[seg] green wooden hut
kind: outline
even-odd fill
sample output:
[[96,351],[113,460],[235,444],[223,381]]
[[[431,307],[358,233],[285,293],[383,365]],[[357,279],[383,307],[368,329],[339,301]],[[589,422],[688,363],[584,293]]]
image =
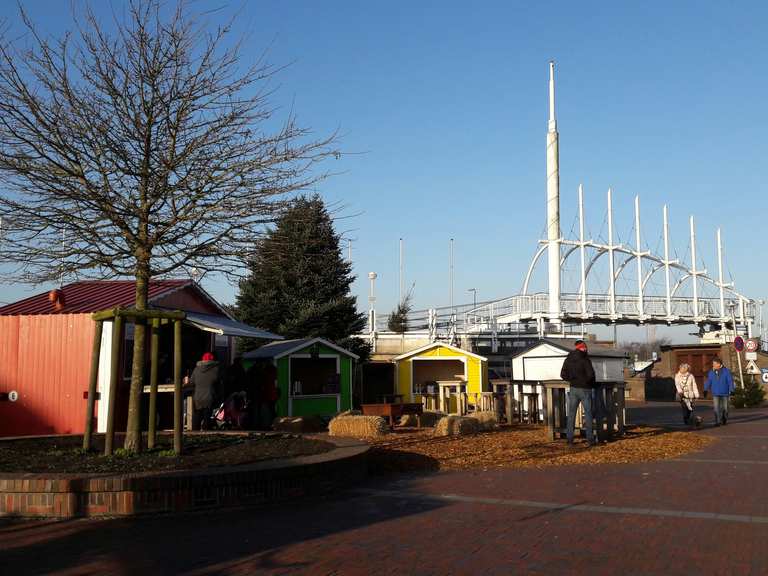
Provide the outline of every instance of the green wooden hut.
[[277,367],[277,385],[280,391],[277,409],[277,416],[287,416],[332,415],[352,408],[352,387],[353,361],[357,360],[358,356],[349,351],[321,338],[306,338],[270,343],[243,355],[245,361],[269,360]]

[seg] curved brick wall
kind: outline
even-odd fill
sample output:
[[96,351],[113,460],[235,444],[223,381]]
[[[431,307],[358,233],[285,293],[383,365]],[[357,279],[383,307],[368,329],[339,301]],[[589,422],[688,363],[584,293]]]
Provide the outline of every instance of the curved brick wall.
[[358,482],[366,476],[366,457],[368,446],[359,442],[323,438],[336,444],[336,449],[317,455],[270,461],[241,466],[213,468],[202,470],[124,475],[22,474],[0,474],[0,516],[47,517],[63,518],[130,515],[175,512],[207,508],[248,505],[284,500],[325,493]]

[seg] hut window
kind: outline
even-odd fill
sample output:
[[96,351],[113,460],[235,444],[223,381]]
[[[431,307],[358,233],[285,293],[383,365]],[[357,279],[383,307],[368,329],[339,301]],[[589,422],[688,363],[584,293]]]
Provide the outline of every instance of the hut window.
[[290,361],[291,392],[293,396],[331,394],[339,394],[339,375],[337,371],[337,361],[336,357],[301,358],[293,357]]

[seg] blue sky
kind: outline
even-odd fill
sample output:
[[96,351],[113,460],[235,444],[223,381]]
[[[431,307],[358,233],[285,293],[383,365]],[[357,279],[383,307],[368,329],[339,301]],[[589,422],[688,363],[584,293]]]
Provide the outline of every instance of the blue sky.
[[[448,241],[455,238],[455,300],[472,300],[466,289],[476,287],[479,300],[517,293],[544,226],[547,61],[557,60],[563,230],[569,232],[576,210],[576,187],[585,184],[588,219],[595,235],[603,223],[606,187],[614,187],[617,227],[623,239],[630,237],[633,195],[641,194],[644,237],[652,249],[659,245],[662,203],[670,204],[673,243],[681,253],[687,249],[687,218],[692,212],[697,218],[701,254],[711,272],[715,272],[715,226],[722,225],[728,267],[741,290],[753,297],[765,297],[763,260],[756,258],[768,205],[763,179],[766,115],[766,5],[755,2],[476,2],[296,2],[256,1],[232,4],[232,10],[240,9],[235,32],[248,34],[244,52],[254,57],[267,47],[272,64],[292,64],[279,75],[275,104],[295,109],[300,121],[322,135],[338,129],[347,155],[327,167],[341,173],[317,188],[328,201],[341,205],[339,229],[353,239],[353,258],[360,306],[366,307],[368,271],[377,271],[380,311],[391,309],[398,294],[398,238],[405,238],[406,283],[415,283],[415,305],[420,308],[448,303]],[[23,3],[44,31],[57,35],[69,26],[69,2],[37,0]],[[206,278],[206,286],[224,302],[234,299],[235,288],[222,281]],[[1,286],[0,301],[12,301],[24,295],[29,288]],[[13,2],[0,4],[0,17],[17,24]],[[196,1],[192,8],[218,8],[227,3]],[[106,2],[97,9],[107,15]]]

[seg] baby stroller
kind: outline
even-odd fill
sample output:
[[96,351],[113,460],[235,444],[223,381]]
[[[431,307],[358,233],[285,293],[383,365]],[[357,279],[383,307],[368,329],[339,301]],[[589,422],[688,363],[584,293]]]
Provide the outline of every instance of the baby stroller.
[[239,391],[229,395],[213,413],[212,420],[215,428],[220,430],[231,429],[243,429],[247,427],[248,413],[248,399],[245,391]]

